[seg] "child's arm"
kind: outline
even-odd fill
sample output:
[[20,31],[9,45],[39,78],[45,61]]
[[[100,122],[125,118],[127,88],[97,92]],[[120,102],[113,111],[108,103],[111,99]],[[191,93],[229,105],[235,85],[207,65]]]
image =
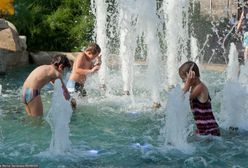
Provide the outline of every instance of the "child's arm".
[[238,22],[236,32],[238,32],[240,30],[244,16],[244,12],[243,11]]
[[[69,92],[66,87],[64,83],[62,78],[62,74],[60,72],[56,71],[55,74],[56,72],[56,78],[59,79],[60,79],[62,86],[63,94],[66,100],[69,100],[70,99],[70,95]],[[54,83],[55,80],[51,80],[51,83]]]
[[195,72],[191,70],[190,70],[188,74],[187,72],[187,77],[186,81],[182,90],[184,91],[184,93],[188,92],[189,91],[192,84],[191,84],[193,80],[195,77]]
[[81,75],[87,75],[92,73],[98,70],[100,67],[98,69],[96,66],[90,69],[82,68],[81,69],[80,64],[83,60],[83,54],[81,53],[77,58],[75,64],[77,64],[73,67],[75,72]]
[[195,98],[200,96],[203,90],[203,85],[201,84],[197,85],[191,92],[189,98],[191,100]]
[[66,100],[69,100],[70,99],[70,95],[69,92],[66,87],[62,79],[60,78],[62,86],[63,94]]

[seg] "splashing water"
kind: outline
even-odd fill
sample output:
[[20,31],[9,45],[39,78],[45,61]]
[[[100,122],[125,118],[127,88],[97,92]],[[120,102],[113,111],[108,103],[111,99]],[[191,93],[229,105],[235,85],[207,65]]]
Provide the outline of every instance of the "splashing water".
[[144,34],[144,40],[147,45],[147,59],[146,61],[148,65],[147,75],[149,85],[151,92],[151,96],[154,103],[158,103],[160,102],[159,91],[159,84],[162,82],[158,79],[161,79],[159,69],[161,61],[161,55],[158,36],[157,32],[157,28],[159,23],[159,20],[156,14],[156,3],[155,1],[145,0],[138,0],[137,2],[137,6],[143,6],[143,7],[139,12],[137,24],[137,30],[139,33],[141,37],[143,32]]
[[183,24],[186,19],[186,23],[187,23],[188,11],[187,13],[188,5],[188,1],[174,0],[173,1],[169,0],[165,0],[163,4],[163,9],[166,20],[166,30],[167,52],[167,67],[168,85],[171,86],[176,85],[177,81],[177,76],[178,58],[183,57],[181,58],[182,62],[187,60],[186,55],[187,55],[186,51],[186,43],[188,39],[187,30],[187,24]]
[[191,37],[191,57],[194,62],[198,65],[200,65],[200,60],[198,48],[198,43],[196,38],[192,36]]
[[71,149],[71,143],[69,139],[69,135],[70,131],[69,126],[70,120],[72,113],[72,109],[70,103],[64,99],[61,82],[60,80],[56,80],[54,86],[54,92],[52,98],[52,104],[48,113],[46,119],[50,126],[51,127],[52,135],[50,146],[50,152],[57,154],[63,154],[70,151]]
[[99,75],[100,83],[103,87],[104,86],[106,85],[107,71],[107,64],[106,64],[108,57],[107,45],[108,39],[106,31],[107,21],[107,5],[104,1],[100,0],[92,0],[91,4],[92,4],[93,11],[95,11],[96,21],[96,28],[95,26],[96,32],[96,39],[97,43],[101,46],[101,52],[102,58],[101,56],[102,62],[101,67],[99,71]]
[[248,94],[247,90],[238,79],[239,78],[243,81],[245,75],[244,74],[244,69],[241,69],[240,76],[238,76],[239,72],[238,52],[237,51],[236,47],[232,42],[230,49],[229,57],[229,61],[227,69],[227,80],[224,86],[223,93],[223,97],[221,105],[221,123],[221,127],[228,129],[229,127],[233,127],[238,128],[241,130],[247,130],[248,126],[247,122],[248,116],[246,110],[248,106]]
[[227,69],[227,80],[232,81],[238,81],[239,68],[238,53],[238,52],[234,43],[231,43],[229,55],[228,58],[229,56],[229,61]]
[[2,85],[0,85],[0,95],[2,95]]
[[230,127],[234,127],[238,128],[242,130],[243,129],[247,130],[248,129],[247,118],[247,110],[248,101],[247,103],[248,97],[248,95],[244,87],[237,82],[232,81],[228,81],[225,85],[223,91],[223,98],[221,106],[221,127],[227,129]]
[[[241,64],[240,69],[239,81],[243,86],[247,86],[248,82],[248,64],[244,64],[246,65],[242,65]],[[246,91],[248,88],[246,87]]]
[[165,141],[165,145],[170,145],[171,147],[181,151],[185,153],[191,153],[195,150],[194,149],[191,145],[187,143],[188,130],[189,126],[189,121],[188,117],[189,111],[189,102],[187,97],[183,92],[179,85],[177,85],[169,94],[166,110],[166,119],[164,128],[161,129],[162,136],[166,138]]
[[133,0],[121,0],[119,4],[119,8],[120,12],[119,17],[120,33],[120,56],[122,64],[122,75],[124,84],[123,88],[124,92],[131,92],[132,94],[133,71],[133,67],[134,59],[136,44],[136,37],[135,20],[137,16],[137,12],[139,12],[135,9],[136,5],[137,4],[133,4]]

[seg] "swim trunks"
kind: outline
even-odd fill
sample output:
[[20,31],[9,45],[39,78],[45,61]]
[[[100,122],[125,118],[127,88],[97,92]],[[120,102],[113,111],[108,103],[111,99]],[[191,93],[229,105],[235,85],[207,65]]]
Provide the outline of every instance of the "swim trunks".
[[30,88],[23,88],[22,97],[23,103],[26,104],[27,104],[37,96],[40,95],[40,90],[38,90]]
[[66,86],[70,94],[78,93],[78,96],[81,97],[85,97],[87,94],[86,90],[84,88],[84,84],[81,84],[77,82],[72,80],[68,80],[67,85],[68,86]]

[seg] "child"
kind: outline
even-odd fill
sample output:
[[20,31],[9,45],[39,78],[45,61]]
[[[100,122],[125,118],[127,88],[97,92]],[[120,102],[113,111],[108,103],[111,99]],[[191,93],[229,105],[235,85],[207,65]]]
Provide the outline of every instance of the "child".
[[179,74],[184,83],[183,91],[186,93],[190,90],[190,104],[191,108],[197,128],[196,133],[202,135],[209,135],[220,136],[220,132],[219,127],[212,112],[211,101],[209,94],[208,89],[202,81],[201,83],[199,69],[196,63],[195,63],[191,61],[186,61],[179,69]]
[[[68,89],[70,93],[79,93],[77,94],[81,97],[86,96],[86,92],[84,88],[84,84],[86,80],[86,76],[95,72],[99,70],[101,65],[101,56],[99,56],[101,49],[96,43],[92,43],[87,47],[85,51],[79,53],[79,54],[74,62],[71,74],[67,83],[67,89]],[[94,62],[95,58],[96,60],[95,65]]]
[[33,116],[42,116],[43,114],[43,107],[40,94],[40,89],[45,85],[50,82],[54,82],[56,79],[60,79],[62,84],[63,93],[66,100],[69,100],[70,96],[68,91],[65,86],[62,79],[62,73],[65,67],[71,68],[70,67],[70,65],[69,61],[65,55],[56,55],[52,60],[51,65],[42,65],[33,70],[30,74],[25,81],[23,85],[23,91],[22,96],[26,111],[28,115]]
[[248,1],[244,1],[242,5],[243,5],[242,10],[242,12],[237,25],[236,31],[237,33],[241,30],[242,30],[243,38],[244,55],[244,63],[245,65],[248,60]]

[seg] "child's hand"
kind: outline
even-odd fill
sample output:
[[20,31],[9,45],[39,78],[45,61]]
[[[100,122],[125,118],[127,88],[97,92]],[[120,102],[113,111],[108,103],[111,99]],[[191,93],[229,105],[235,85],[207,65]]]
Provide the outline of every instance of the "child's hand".
[[96,63],[95,66],[98,65],[100,66],[102,64],[101,57],[103,55],[99,55],[96,59]]
[[97,65],[95,66],[91,69],[92,73],[93,73],[99,70],[101,68],[99,67],[101,66]]
[[191,70],[190,69],[189,73],[187,73],[186,83],[190,86],[188,87],[191,87],[192,83],[195,78],[195,72]]

